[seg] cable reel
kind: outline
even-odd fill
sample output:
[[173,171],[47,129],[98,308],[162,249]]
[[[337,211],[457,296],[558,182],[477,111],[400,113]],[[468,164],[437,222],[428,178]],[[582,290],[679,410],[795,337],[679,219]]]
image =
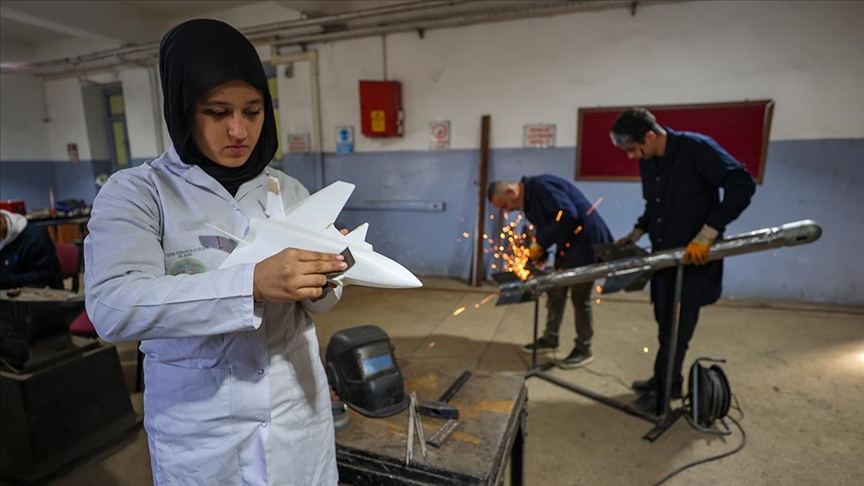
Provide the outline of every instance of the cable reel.
[[[687,412],[685,416],[692,426],[699,431],[721,435],[728,435],[732,432],[724,420],[730,409],[732,395],[728,379],[722,369],[716,363],[707,368],[702,366],[700,362],[726,363],[725,359],[702,357],[697,359],[691,367],[688,385],[688,394],[685,398],[684,407]],[[722,424],[723,429],[712,427],[717,420]]]

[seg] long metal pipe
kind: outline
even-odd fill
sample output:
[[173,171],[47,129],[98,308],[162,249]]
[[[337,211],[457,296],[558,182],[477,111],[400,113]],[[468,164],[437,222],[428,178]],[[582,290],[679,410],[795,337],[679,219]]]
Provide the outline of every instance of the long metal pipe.
[[[508,298],[520,295],[527,295],[533,298],[550,288],[594,281],[598,279],[652,271],[675,266],[684,258],[684,247],[657,252],[644,256],[594,264],[560,271],[545,275],[531,278],[523,282],[519,281],[504,283],[498,286],[501,297],[496,305],[519,302]],[[787,246],[795,246],[814,242],[821,237],[822,229],[817,223],[811,220],[803,220],[774,227],[766,228],[729,237],[714,244],[710,247],[709,260],[716,260],[732,256]]]

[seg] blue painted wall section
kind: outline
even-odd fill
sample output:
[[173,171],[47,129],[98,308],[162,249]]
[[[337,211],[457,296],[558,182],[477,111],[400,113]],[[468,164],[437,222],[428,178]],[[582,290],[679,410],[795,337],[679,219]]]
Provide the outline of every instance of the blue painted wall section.
[[[864,139],[842,140],[772,141],[769,148],[764,184],[759,186],[751,206],[727,229],[727,235],[803,219],[815,219],[824,229],[822,240],[810,245],[780,249],[727,259],[723,293],[726,297],[780,299],[864,305],[864,261],[860,250],[864,245]],[[289,155],[281,161],[285,172],[297,178],[313,192],[319,188],[322,176],[325,185],[341,179],[356,184],[356,189],[336,224],[349,230],[364,222],[370,222],[368,241],[380,252],[396,260],[417,274],[469,279],[477,208],[479,154],[478,150],[453,150],[439,152],[411,151],[344,154],[324,154],[321,164],[315,154]],[[29,208],[48,206],[48,187],[54,185],[56,199],[82,199],[89,203],[96,194],[95,175],[111,170],[109,162],[84,162],[74,165],[64,162],[0,162],[0,199],[24,198]],[[563,147],[547,149],[492,149],[490,156],[489,179],[517,180],[524,175],[550,173],[572,179],[575,173],[575,147]],[[616,237],[628,233],[644,206],[639,183],[576,182],[591,201],[604,198],[597,209]],[[498,212],[487,205],[486,234],[500,234],[500,220],[490,221],[487,216]]]
[[99,173],[110,173],[111,161],[82,161],[76,164],[64,162],[0,161],[0,199],[23,199],[28,209],[46,208],[50,205],[49,188],[53,187],[56,201],[68,199],[82,200],[90,205],[98,190],[94,180]]

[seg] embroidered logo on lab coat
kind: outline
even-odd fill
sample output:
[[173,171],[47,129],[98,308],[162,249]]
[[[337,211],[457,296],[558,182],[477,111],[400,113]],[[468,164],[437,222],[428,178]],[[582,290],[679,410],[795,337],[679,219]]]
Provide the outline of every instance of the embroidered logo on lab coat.
[[206,272],[206,266],[199,260],[192,258],[182,258],[172,265],[169,273],[173,276],[181,274],[188,274],[192,275]]

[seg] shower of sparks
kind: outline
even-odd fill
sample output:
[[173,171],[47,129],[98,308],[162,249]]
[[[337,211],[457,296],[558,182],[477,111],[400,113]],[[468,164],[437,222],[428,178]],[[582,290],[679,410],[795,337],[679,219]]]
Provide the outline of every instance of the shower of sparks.
[[467,239],[470,236],[468,232],[464,232],[463,231],[462,236]]
[[487,303],[491,300],[496,297],[497,293],[492,293],[480,301],[480,305],[483,305]]
[[427,348],[432,348],[436,346],[436,342],[432,341],[428,343]]
[[582,225],[578,226],[574,232],[574,235],[578,235],[583,229]]
[[599,205],[603,200],[603,197],[599,197],[597,201],[592,205],[586,213],[586,215],[590,215]]
[[599,293],[602,292],[602,287],[598,285],[599,286],[595,286],[596,293],[597,292]]
[[490,220],[494,220],[494,215],[490,214],[489,217]]
[[563,214],[563,210],[559,210],[559,211],[556,216],[555,220],[556,222],[560,221],[561,218]]
[[483,240],[488,239],[488,235],[487,234],[483,234],[483,239],[485,239]]
[[465,312],[466,308],[464,306],[459,308],[453,312],[453,316],[457,316],[464,312]]
[[596,298],[598,299],[595,299],[595,304],[601,304],[602,300],[600,298]]
[[649,352],[649,348],[647,347],[643,347],[643,353],[647,353],[646,354]]
[[[516,223],[512,222],[502,228],[502,232],[500,235],[503,244],[507,245],[506,250],[504,246],[498,246],[495,254],[495,258],[502,258],[504,261],[503,269],[507,272],[515,273],[521,280],[526,280],[531,272],[526,267],[529,260],[529,253],[526,235],[515,232]],[[498,267],[492,266],[493,270]]]

